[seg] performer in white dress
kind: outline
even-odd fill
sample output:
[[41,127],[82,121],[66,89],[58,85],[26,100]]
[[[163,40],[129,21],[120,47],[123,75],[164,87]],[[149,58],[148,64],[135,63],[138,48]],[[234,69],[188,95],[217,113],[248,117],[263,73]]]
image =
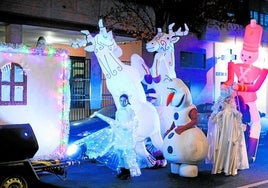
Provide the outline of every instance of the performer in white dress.
[[212,163],[213,167],[211,173],[214,174],[219,174],[223,173],[228,176],[229,175],[236,175],[238,170],[246,169],[249,168],[248,160],[245,141],[244,132],[246,126],[242,122],[242,114],[238,111],[233,97],[231,88],[230,87],[221,91],[221,95],[213,107],[213,111],[209,120],[208,125],[208,129],[207,136],[209,143],[209,148],[208,155],[206,159],[206,163]]
[[134,112],[131,107],[128,99],[128,95],[122,94],[119,99],[119,102],[121,106],[116,112],[116,118],[115,120],[109,117],[103,115],[97,112],[95,112],[92,116],[96,116],[110,124],[110,127],[97,132],[92,134],[85,142],[88,148],[87,150],[87,154],[91,158],[96,158],[99,162],[103,163],[110,168],[118,171],[117,177],[120,179],[125,180],[135,176],[140,176],[141,174],[140,168],[137,161],[137,156],[135,150],[135,134],[138,123]]

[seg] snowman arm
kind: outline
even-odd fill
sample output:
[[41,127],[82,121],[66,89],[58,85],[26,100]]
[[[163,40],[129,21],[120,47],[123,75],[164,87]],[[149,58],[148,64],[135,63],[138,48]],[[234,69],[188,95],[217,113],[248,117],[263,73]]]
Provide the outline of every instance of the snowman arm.
[[174,122],[173,122],[170,128],[164,133],[164,137],[167,135],[169,135],[167,134],[175,128],[175,126]]
[[186,124],[181,126],[177,126],[177,128],[175,130],[176,133],[180,134],[185,131],[191,128],[193,128],[197,125],[198,121],[198,112],[196,108],[194,108],[190,110],[189,114],[188,114],[191,120],[190,122],[186,123]]

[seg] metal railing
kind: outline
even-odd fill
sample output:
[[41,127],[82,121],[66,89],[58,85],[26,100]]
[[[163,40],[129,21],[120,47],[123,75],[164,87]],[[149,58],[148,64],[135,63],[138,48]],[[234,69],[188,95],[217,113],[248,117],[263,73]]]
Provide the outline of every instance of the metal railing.
[[[72,67],[70,79],[71,101],[69,119],[71,121],[79,120],[87,118],[91,115],[92,111],[90,104],[91,97],[90,94],[90,71],[91,63],[90,59],[78,58],[73,57],[75,58],[71,58],[72,63]],[[102,75],[102,103],[101,108],[108,106],[108,107],[114,105],[114,101],[112,97],[112,96],[108,90],[106,84],[105,77],[106,76]],[[113,114],[110,115],[113,116]],[[110,112],[113,113],[115,112]]]

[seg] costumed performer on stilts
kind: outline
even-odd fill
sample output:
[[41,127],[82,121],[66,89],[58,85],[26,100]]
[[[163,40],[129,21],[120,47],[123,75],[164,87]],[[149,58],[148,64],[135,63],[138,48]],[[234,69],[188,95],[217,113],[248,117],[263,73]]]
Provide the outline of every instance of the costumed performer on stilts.
[[[235,63],[231,61],[228,64],[228,70],[227,81],[222,84],[221,86],[223,89],[229,86],[232,86],[235,92],[234,94],[242,97],[244,101],[249,107],[251,122],[249,139],[247,145],[247,150],[249,162],[251,163],[255,161],[256,157],[259,140],[261,127],[260,120],[260,116],[256,104],[257,96],[256,92],[258,91],[265,79],[267,75],[268,70],[259,68],[252,64],[257,60],[259,55],[259,51],[258,51],[262,36],[262,27],[256,23],[256,20],[252,19],[250,23],[246,27],[245,31],[243,44],[243,48],[240,55],[242,63]],[[236,74],[237,79],[237,83],[233,82]]]

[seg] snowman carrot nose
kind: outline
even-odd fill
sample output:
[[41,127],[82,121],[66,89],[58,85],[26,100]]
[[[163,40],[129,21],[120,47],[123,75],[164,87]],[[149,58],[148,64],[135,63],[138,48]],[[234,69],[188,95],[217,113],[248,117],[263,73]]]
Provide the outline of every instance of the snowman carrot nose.
[[175,92],[174,94],[173,92],[169,94],[167,98],[166,105],[167,106],[170,104],[175,94]]

